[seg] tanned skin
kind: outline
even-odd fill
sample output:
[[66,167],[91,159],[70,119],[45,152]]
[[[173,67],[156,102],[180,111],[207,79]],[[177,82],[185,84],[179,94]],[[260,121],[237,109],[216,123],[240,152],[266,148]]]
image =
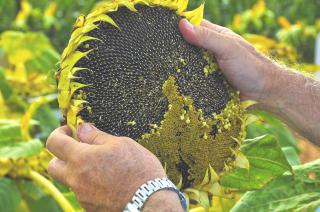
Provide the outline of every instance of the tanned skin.
[[[82,207],[91,212],[96,211],[122,211],[140,186],[149,180],[167,176],[160,162],[153,154],[130,138],[113,136],[103,132],[88,124],[82,124],[78,130],[78,136],[81,142],[77,141],[71,137],[71,130],[66,126],[57,129],[48,137],[47,148],[57,157],[49,163],[48,172],[52,177],[70,187],[75,193]],[[253,100],[259,102],[258,107],[272,113],[280,118],[300,134],[314,143],[320,146],[320,82],[291,71],[286,68],[271,61],[257,52],[254,47],[238,35],[226,28],[205,21],[197,28],[184,19],[179,24],[180,30],[184,38],[191,44],[207,49],[213,53],[223,73],[231,85],[240,91],[241,100]],[[172,191],[162,190],[151,196],[144,206],[143,211],[174,212],[183,211],[177,194]]]

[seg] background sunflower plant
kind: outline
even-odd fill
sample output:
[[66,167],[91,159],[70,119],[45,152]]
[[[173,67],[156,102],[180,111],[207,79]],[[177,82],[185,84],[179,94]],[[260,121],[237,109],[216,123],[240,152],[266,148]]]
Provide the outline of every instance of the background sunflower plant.
[[[63,50],[67,44],[76,18],[83,14],[87,14],[103,3],[95,0],[80,1],[56,0],[37,1],[33,0],[0,0],[0,137],[0,211],[82,211],[73,193],[62,185],[52,180],[46,171],[47,164],[52,156],[44,148],[44,142],[52,130],[59,126],[63,118],[58,106],[58,99],[54,74],[59,67],[58,63]],[[190,211],[313,211],[320,206],[320,161],[316,160],[320,155],[320,150],[295,134],[276,118],[262,111],[251,112],[246,119],[246,138],[240,149],[243,157],[239,157],[238,165],[218,176],[211,174],[210,178],[216,178],[215,185],[224,192],[209,193],[190,187],[186,192],[190,201]],[[275,60],[285,64],[311,76],[320,68],[313,64],[315,40],[320,30],[320,15],[317,10],[320,6],[320,1],[284,0],[280,2],[275,0],[244,0],[240,1],[224,0],[212,0],[205,3],[205,17],[213,22],[229,27],[243,36],[260,51]],[[189,0],[189,10],[198,8],[203,2]]]

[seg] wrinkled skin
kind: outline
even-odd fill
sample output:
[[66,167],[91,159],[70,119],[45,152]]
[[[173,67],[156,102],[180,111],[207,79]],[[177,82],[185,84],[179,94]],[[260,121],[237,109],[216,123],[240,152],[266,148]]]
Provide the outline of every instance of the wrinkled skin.
[[[47,142],[47,148],[57,157],[50,162],[48,170],[50,175],[59,181],[70,187],[75,193],[79,201],[84,208],[89,211],[121,211],[136,191],[143,183],[156,178],[166,176],[161,164],[153,154],[129,138],[121,137],[116,137],[102,132],[88,124],[84,124],[78,128],[78,136],[83,143],[79,143],[70,136],[71,132],[67,126],[59,128],[50,135]],[[91,128],[91,132],[87,130]]]
[[254,47],[240,36],[229,29],[218,25],[213,24],[207,21],[203,21],[200,27],[195,27],[185,20],[180,21],[180,29],[185,39],[190,43],[209,50],[214,53],[214,55],[218,63],[220,68],[230,84],[235,88],[240,91],[242,99],[249,99],[259,101],[268,88],[269,84],[268,83],[273,76],[273,69],[269,66],[276,66],[256,51]]

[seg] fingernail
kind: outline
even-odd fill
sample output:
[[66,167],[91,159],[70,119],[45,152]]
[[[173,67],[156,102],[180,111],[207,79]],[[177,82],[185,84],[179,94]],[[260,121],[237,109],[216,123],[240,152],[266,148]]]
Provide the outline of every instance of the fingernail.
[[93,130],[93,126],[92,125],[88,123],[83,123],[85,124],[81,124],[78,128],[78,133],[81,134],[86,134],[92,131]]
[[188,30],[193,31],[194,31],[194,27],[187,19],[183,19],[185,26]]

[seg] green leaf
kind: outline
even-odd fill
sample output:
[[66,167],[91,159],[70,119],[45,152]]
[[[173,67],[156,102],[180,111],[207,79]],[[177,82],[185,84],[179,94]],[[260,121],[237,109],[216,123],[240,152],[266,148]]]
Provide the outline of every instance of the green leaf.
[[74,193],[75,192],[73,192],[65,185],[59,182],[55,181],[54,180],[54,184],[59,190],[63,195],[69,202],[76,211],[81,211],[81,207]]
[[28,203],[29,206],[31,211],[34,212],[41,212],[45,211],[56,212],[62,212],[62,210],[52,197],[48,195],[44,196],[31,203],[30,204],[30,200]]
[[16,31],[6,31],[1,34],[1,47],[3,48],[5,55],[9,58],[19,59],[25,63],[28,72],[33,72],[48,73],[50,70],[55,69],[55,65],[59,60],[59,55],[52,46],[50,41],[48,37],[42,33],[36,32],[25,32],[27,33]]
[[297,141],[295,137],[291,131],[279,120],[275,118],[271,115],[265,112],[259,111],[255,111],[253,115],[257,115],[258,119],[258,120],[247,126],[247,138],[250,139],[264,135],[269,134],[267,135],[272,135],[278,140],[281,147],[285,147],[289,146],[294,148],[299,153],[299,149],[297,145]]
[[283,147],[282,150],[284,153],[287,159],[291,166],[299,165],[301,164],[299,156],[296,151],[293,147]]
[[18,207],[20,200],[20,194],[15,182],[7,178],[0,178],[0,211],[3,212],[15,212],[17,207]]
[[10,142],[15,142],[22,139],[21,131],[20,129],[20,125],[18,124],[9,124],[2,126],[0,124],[0,146],[3,146],[5,142],[6,143]]
[[27,142],[15,142],[1,146],[1,143],[0,146],[0,158],[9,158],[14,159],[28,157],[36,155],[40,153],[43,147],[43,146],[40,140],[36,139],[34,139]]
[[262,188],[264,186],[287,171],[292,171],[292,169],[280,147],[277,141],[273,136],[267,135],[255,139],[247,140],[245,144],[241,148],[241,150],[248,160],[249,160],[250,166],[249,170],[243,168],[239,168],[235,169],[230,172],[226,173],[221,179],[221,184],[226,187],[237,189],[243,191],[253,190]]
[[287,173],[274,181],[261,190],[247,192],[233,208],[231,212],[242,212],[253,211],[257,212],[280,211],[307,211],[313,212],[320,207],[320,160],[318,160],[307,164],[294,167],[294,174]]
[[41,188],[38,187],[33,181],[29,180],[22,179],[17,182],[17,185],[19,189],[21,191],[21,195],[24,197],[25,196],[31,197],[30,198],[35,200],[40,198],[46,195]]
[[0,68],[0,91],[5,99],[9,99],[9,98],[12,94],[13,92],[9,84],[6,79],[4,71],[4,69]]
[[76,211],[80,211],[82,207],[80,205],[74,193],[70,191],[71,192],[63,193],[63,194],[65,197]]
[[29,181],[20,181],[18,185],[21,191],[23,199],[25,200],[30,210],[30,211],[35,212],[44,212],[42,211],[58,212],[62,211],[58,204],[56,203],[52,197],[47,194],[34,183],[35,182]]
[[40,138],[46,139],[51,132],[56,128],[60,126],[60,120],[61,116],[60,114],[60,110],[54,109],[49,106],[49,104],[47,104],[40,107],[39,108],[36,113],[34,118],[39,121],[39,125],[41,132]]

